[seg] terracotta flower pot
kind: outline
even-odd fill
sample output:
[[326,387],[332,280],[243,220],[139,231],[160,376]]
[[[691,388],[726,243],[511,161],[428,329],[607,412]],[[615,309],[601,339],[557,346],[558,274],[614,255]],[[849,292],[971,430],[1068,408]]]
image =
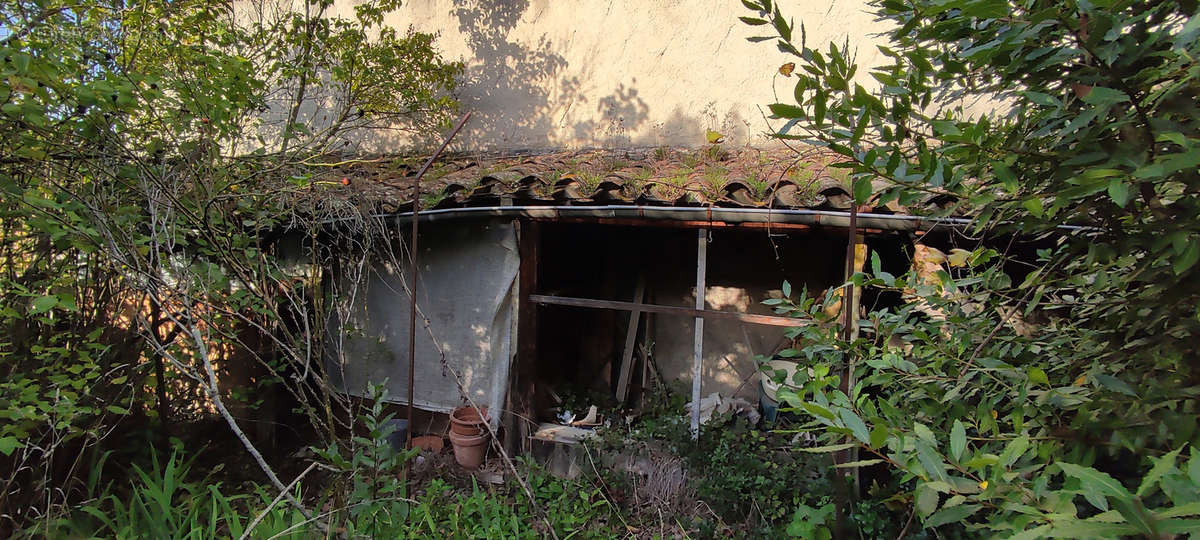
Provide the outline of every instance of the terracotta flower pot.
[[487,412],[487,407],[478,408],[466,406],[462,406],[453,410],[450,415],[450,431],[455,434],[469,436],[473,436],[482,434],[486,431],[482,425],[488,421]]
[[489,436],[486,432],[475,436],[457,434],[452,431],[449,436],[453,449],[456,462],[461,466],[467,469],[474,469],[479,467],[483,463],[484,457],[489,445]]

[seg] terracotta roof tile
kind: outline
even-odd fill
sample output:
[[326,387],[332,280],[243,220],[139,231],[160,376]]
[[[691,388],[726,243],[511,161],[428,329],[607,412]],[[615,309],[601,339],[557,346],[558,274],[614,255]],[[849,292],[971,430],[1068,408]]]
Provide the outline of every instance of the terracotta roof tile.
[[[446,156],[428,172],[421,185],[422,208],[447,208],[507,204],[634,205],[798,208],[848,210],[852,199],[844,170],[828,166],[837,158],[816,149],[799,154],[789,149],[724,149],[716,146],[697,149],[670,148],[560,152],[531,155],[478,155],[466,154]],[[321,206],[348,204],[382,213],[410,211],[412,178],[422,164],[412,157],[354,161],[325,168],[313,176],[312,183],[329,186],[319,194],[339,201],[322,200]],[[877,212],[925,214],[948,203],[943,199],[905,207],[893,204],[878,208]]]

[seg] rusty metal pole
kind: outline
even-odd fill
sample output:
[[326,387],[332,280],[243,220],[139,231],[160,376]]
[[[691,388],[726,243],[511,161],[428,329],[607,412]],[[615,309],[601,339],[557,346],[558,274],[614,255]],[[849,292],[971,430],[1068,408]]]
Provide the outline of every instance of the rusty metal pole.
[[[411,448],[413,428],[415,364],[415,340],[417,309],[418,257],[418,216],[420,208],[420,181],[434,161],[441,155],[448,145],[469,119],[471,112],[464,114],[438,148],[423,165],[413,180],[412,197],[413,204],[411,226],[411,240],[409,248],[410,262],[410,308],[408,382],[408,404],[407,415],[408,429],[405,447]],[[407,479],[407,463],[405,469],[405,475]]]

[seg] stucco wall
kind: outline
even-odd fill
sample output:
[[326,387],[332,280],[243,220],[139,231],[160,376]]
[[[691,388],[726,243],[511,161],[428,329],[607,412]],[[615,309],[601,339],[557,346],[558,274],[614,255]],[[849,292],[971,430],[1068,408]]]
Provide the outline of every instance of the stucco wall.
[[[755,44],[745,38],[766,33],[762,27],[748,27],[736,18],[750,14],[738,0],[456,0],[409,0],[386,21],[397,28],[439,33],[437,44],[447,59],[463,60],[467,67],[460,93],[465,109],[475,112],[467,131],[458,139],[460,149],[524,149],[680,145],[703,145],[706,128],[726,134],[729,144],[764,144],[767,127],[759,107],[771,102],[773,80],[781,96],[791,96],[791,80],[776,75],[778,67],[791,59],[768,42]],[[809,45],[849,39],[864,67],[882,61],[871,35],[884,29],[865,12],[862,0],[816,0],[807,2],[786,2],[783,11],[805,25]],[[403,142],[375,136],[359,141],[365,151],[398,151]],[[352,2],[345,0],[338,8],[348,10]]]

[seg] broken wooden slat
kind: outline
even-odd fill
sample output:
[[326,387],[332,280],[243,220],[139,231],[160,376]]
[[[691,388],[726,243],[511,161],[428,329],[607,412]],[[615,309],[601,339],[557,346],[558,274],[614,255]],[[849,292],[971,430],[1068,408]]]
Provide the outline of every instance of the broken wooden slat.
[[736,320],[746,323],[772,326],[795,327],[812,325],[812,320],[785,317],[682,307],[630,302],[547,295],[529,295],[530,301],[539,304],[632,311],[636,310],[646,313],[655,313],[711,319],[725,319]]
[[[632,362],[641,311],[635,308],[630,314],[618,378],[617,393],[617,399],[619,403],[624,403],[627,397],[631,374]],[[645,286],[645,277],[639,275],[634,296],[634,303],[641,304],[644,298]]]

